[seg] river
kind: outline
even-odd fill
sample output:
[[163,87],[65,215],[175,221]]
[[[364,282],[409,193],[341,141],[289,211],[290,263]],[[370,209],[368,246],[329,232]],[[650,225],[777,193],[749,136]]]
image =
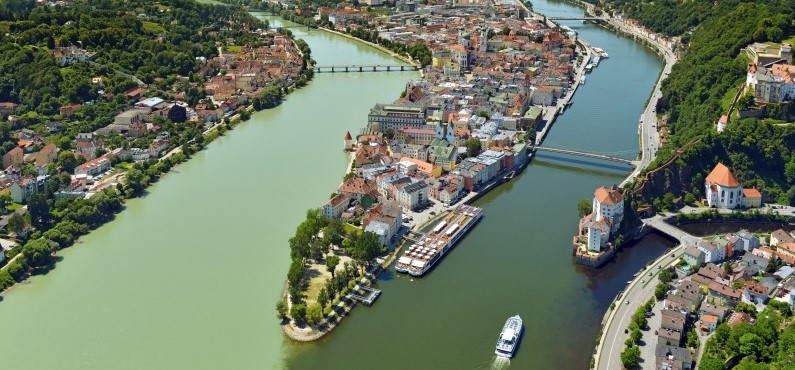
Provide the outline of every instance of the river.
[[[287,350],[275,314],[275,303],[280,295],[289,262],[287,241],[304,215],[305,209],[321,206],[338,185],[348,160],[342,151],[346,129],[354,133],[366,124],[366,114],[374,102],[395,100],[409,78],[418,78],[418,73],[318,74],[308,86],[290,94],[280,107],[258,113],[151,187],[146,197],[130,201],[117,219],[82,238],[80,243],[58,254],[63,258],[48,275],[35,277],[10,291],[0,305],[0,347],[4,349],[0,367],[10,369],[260,369],[280,368]],[[329,33],[314,31],[304,38],[313,46],[313,57],[324,63],[392,64],[392,58],[378,51]]]
[[[672,243],[652,235],[620,254],[615,262],[596,272],[578,268],[571,261],[570,239],[576,228],[576,201],[591,196],[594,187],[619,183],[627,173],[554,158],[535,160],[522,175],[479,200],[477,205],[484,208],[485,218],[431,274],[419,280],[385,273],[378,286],[385,291],[375,306],[358,308],[329,336],[311,345],[286,342],[275,319],[274,303],[279,296],[289,261],[287,241],[307,208],[320,206],[337,186],[346,164],[341,142],[346,129],[354,133],[365,124],[367,111],[374,103],[394,100],[408,79],[419,77],[413,73],[318,74],[308,86],[290,95],[281,107],[258,113],[155,184],[144,198],[130,201],[117,219],[84,237],[78,245],[63,252],[55,269],[13,289],[0,304],[1,343],[4,367],[19,369],[227,369],[484,368],[492,367],[494,342],[506,317],[521,313],[527,328],[517,357],[512,360],[513,368],[586,368],[600,320],[612,298],[639,267]],[[576,94],[572,107],[556,122],[545,144],[633,156],[637,149],[637,120],[662,63],[640,45],[594,26],[571,23],[586,40],[610,53]],[[292,30],[307,41],[318,64],[392,64],[393,58],[353,41],[320,31]],[[552,16],[582,12],[564,3],[533,2],[536,10]]]

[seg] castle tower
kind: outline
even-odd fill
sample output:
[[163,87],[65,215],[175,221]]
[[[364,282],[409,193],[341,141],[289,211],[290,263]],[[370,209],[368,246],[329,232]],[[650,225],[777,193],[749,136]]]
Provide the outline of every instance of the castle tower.
[[718,133],[723,132],[727,126],[730,122],[730,117],[727,115],[722,115],[718,121],[716,122],[717,130]]
[[787,64],[791,64],[792,62],[792,47],[791,45],[787,43],[783,43],[781,46],[780,51],[780,58],[786,60]]
[[408,98],[409,100],[412,93],[414,87],[413,82],[412,80],[409,80],[406,84],[405,92],[407,100]]
[[351,135],[349,131],[347,131],[345,136],[344,139],[344,150],[347,150],[352,148],[353,144],[353,140]]

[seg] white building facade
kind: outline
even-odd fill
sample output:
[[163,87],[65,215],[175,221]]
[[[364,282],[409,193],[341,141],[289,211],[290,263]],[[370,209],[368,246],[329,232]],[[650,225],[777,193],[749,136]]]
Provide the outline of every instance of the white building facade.
[[710,207],[729,209],[733,209],[743,205],[743,189],[741,185],[732,174],[730,170],[722,163],[718,163],[705,180],[705,191],[707,202]]
[[602,187],[596,189],[592,206],[592,211],[595,215],[595,221],[599,221],[605,218],[609,220],[611,224],[610,232],[613,233],[617,231],[623,219],[624,203],[624,196],[614,185],[612,188]]

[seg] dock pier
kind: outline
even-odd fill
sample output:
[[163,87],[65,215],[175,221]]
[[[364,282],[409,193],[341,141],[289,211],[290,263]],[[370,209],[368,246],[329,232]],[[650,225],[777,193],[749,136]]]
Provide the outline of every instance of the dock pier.
[[357,285],[357,289],[354,291],[362,291],[366,296],[359,295],[352,292],[350,297],[365,304],[368,306],[371,306],[381,293],[381,290],[362,285]]

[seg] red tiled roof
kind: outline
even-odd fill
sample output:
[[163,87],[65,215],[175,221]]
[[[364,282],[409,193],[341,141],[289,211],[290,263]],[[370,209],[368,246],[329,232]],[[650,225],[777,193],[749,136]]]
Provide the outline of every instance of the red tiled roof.
[[596,188],[595,195],[600,204],[613,205],[623,200],[623,194],[617,189],[613,189],[605,187]]
[[732,174],[728,167],[719,162],[708,176],[707,176],[705,181],[708,183],[714,183],[724,187],[739,187],[740,185],[736,178]]
[[760,200],[762,196],[761,194],[757,189],[753,188],[747,188],[743,189],[743,194],[745,198],[760,198]]

